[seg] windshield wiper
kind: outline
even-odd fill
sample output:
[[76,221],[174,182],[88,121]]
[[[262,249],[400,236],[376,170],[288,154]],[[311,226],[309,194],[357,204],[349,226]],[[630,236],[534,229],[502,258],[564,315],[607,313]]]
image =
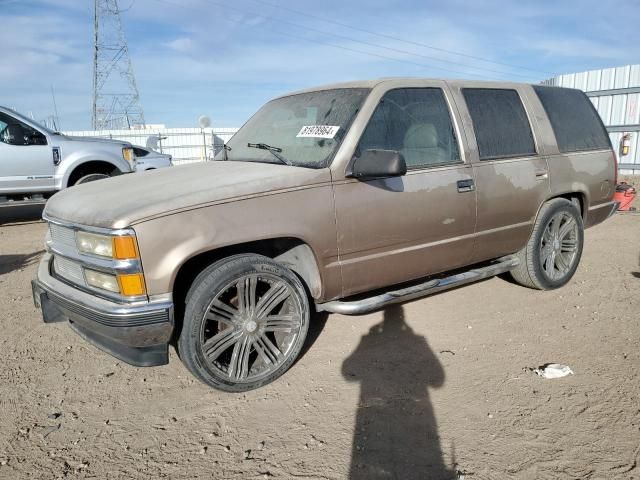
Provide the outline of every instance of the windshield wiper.
[[275,157],[282,163],[289,166],[293,166],[293,164],[288,160],[281,155],[282,149],[277,147],[271,146],[264,143],[248,143],[246,147],[252,148],[256,148],[266,150],[273,154],[274,158]]

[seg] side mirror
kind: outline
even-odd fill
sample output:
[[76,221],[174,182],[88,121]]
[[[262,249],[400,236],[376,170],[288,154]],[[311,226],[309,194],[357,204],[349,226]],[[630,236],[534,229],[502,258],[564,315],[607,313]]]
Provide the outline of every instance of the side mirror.
[[394,150],[380,150],[372,149],[363,151],[361,156],[356,158],[353,163],[350,172],[346,175],[349,177],[363,179],[401,176],[407,173],[407,168],[403,155],[399,152]]

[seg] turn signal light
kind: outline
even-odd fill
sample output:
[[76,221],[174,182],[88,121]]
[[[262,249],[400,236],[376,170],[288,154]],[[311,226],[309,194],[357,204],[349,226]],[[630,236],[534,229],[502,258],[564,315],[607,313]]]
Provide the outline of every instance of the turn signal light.
[[120,293],[125,296],[139,296],[145,294],[145,287],[144,278],[143,274],[139,273],[133,274],[120,274],[117,276],[120,287]]
[[138,258],[138,252],[135,240],[133,236],[117,236],[112,238],[113,250],[113,258],[122,260],[129,259],[133,259]]

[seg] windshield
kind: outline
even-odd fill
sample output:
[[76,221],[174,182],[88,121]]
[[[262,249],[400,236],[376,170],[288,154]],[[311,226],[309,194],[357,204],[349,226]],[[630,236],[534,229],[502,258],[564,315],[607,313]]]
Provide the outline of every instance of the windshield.
[[27,117],[13,110],[7,108],[7,114],[12,116],[25,123],[30,124],[42,132],[49,134],[58,133],[44,126],[30,118]]
[[231,161],[250,161],[287,164],[313,168],[321,168],[326,167],[343,139],[351,123],[369,92],[369,89],[344,88],[304,93],[272,100],[262,107],[228,142],[229,149],[223,150],[216,155],[217,160],[227,159]]

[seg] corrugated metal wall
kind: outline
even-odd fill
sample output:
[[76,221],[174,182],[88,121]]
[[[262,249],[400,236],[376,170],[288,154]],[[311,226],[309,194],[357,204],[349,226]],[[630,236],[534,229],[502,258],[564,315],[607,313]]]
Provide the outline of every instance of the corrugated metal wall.
[[[622,173],[639,173],[640,167],[640,65],[628,65],[619,67],[563,75],[544,81],[542,84],[581,89],[586,92],[601,116],[608,131],[618,158]],[[622,137],[626,132],[631,134],[631,142],[629,154],[624,156],[620,156],[620,145]]]
[[197,128],[166,128],[164,129],[127,130],[79,131],[68,131],[63,133],[69,135],[108,138],[127,141],[135,145],[147,146],[150,138],[157,143],[157,147],[153,149],[173,156],[174,163],[178,164],[202,161],[212,158],[214,152],[221,148],[222,144],[230,139],[237,129],[233,128],[207,128],[203,129]]

